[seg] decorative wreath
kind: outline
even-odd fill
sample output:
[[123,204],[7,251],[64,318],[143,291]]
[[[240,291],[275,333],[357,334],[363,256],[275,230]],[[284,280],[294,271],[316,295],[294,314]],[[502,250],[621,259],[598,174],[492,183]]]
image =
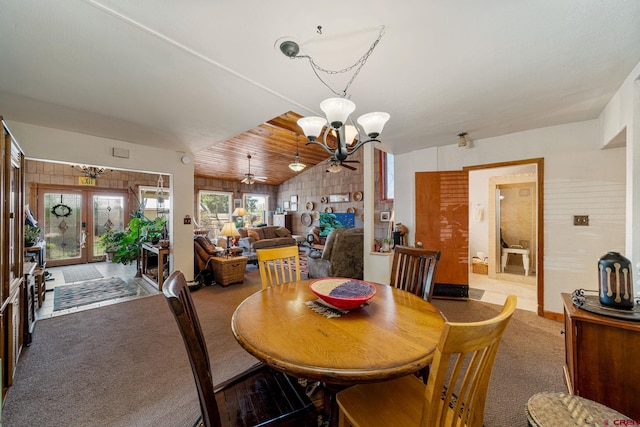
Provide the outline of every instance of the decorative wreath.
[[51,213],[57,217],[57,218],[70,216],[72,212],[72,208],[66,205],[62,204],[58,204],[51,208]]

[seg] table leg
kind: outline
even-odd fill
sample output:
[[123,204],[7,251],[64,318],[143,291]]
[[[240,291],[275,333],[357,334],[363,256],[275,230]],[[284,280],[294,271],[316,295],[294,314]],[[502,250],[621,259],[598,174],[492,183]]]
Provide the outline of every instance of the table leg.
[[522,254],[524,270],[525,270],[525,276],[528,276],[529,272],[529,266],[530,260],[528,254]]
[[323,383],[324,395],[324,414],[328,421],[329,421],[328,425],[331,427],[337,427],[339,419],[339,408],[337,404],[336,395],[338,392],[348,387],[349,386],[343,385],[338,385]]
[[501,272],[505,273],[504,272],[504,270],[506,266],[508,257],[508,252],[507,254],[506,252],[502,254],[501,259]]

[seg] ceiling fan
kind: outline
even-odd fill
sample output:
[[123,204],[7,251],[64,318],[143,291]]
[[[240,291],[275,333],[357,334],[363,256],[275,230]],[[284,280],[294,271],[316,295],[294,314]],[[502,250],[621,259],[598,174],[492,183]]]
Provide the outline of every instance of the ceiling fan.
[[325,172],[335,173],[340,172],[343,167],[350,170],[356,170],[356,167],[349,165],[345,163],[361,163],[357,160],[339,160],[334,156],[328,159],[329,164]]
[[247,153],[248,165],[248,173],[244,174],[245,178],[241,180],[241,182],[249,185],[256,183],[254,182],[262,182],[267,180],[267,178],[265,177],[259,176],[255,176],[255,175],[251,173],[250,166],[251,155]]

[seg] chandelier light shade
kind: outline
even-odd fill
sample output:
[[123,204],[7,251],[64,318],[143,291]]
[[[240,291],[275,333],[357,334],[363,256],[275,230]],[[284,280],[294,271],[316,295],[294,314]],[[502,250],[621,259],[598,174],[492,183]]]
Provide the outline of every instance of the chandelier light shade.
[[365,134],[372,138],[377,138],[382,132],[385,123],[389,120],[390,116],[387,112],[372,112],[360,116],[357,120],[358,123],[362,128]]
[[324,118],[315,116],[301,118],[297,122],[298,126],[302,129],[304,134],[310,141],[314,141],[321,135],[322,131],[328,121]]
[[330,98],[320,102],[320,107],[325,114],[329,123],[333,129],[337,129],[341,128],[345,124],[351,113],[355,111],[356,106],[354,102],[344,98]]

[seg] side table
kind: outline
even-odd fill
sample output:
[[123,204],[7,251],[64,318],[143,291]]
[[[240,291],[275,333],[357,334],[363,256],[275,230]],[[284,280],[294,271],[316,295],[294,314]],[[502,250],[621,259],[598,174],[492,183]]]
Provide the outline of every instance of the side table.
[[237,256],[233,257],[212,257],[211,262],[213,270],[215,282],[225,287],[231,284],[238,283],[243,283],[246,266],[248,258],[243,256]]
[[148,282],[162,291],[162,288],[165,277],[164,276],[164,266],[168,261],[170,250],[169,248],[164,248],[146,243],[145,242],[142,246],[141,269],[142,277]]

